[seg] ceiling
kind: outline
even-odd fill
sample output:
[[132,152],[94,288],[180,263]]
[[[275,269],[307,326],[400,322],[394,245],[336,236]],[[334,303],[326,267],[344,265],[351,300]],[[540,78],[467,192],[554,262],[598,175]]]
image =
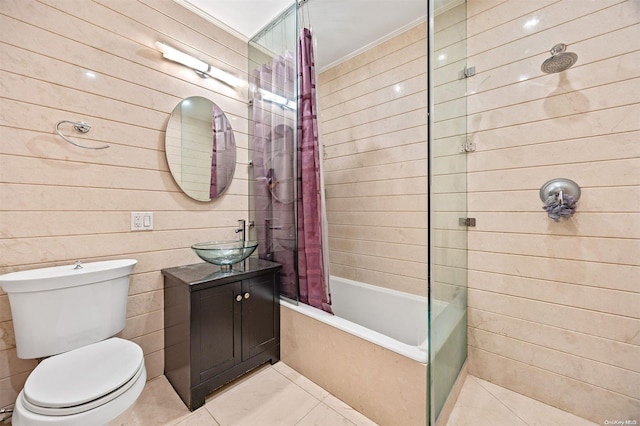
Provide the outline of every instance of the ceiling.
[[292,0],[184,0],[177,3],[185,3],[193,6],[211,17],[235,31],[245,38],[249,39],[276,17],[295,2]]
[[[316,40],[315,59],[317,69],[320,71],[356,54],[367,47],[398,33],[425,19],[427,11],[427,0],[308,0],[302,7],[302,19],[309,22]],[[175,0],[197,12],[245,39],[250,39],[276,17],[293,4],[293,0]]]

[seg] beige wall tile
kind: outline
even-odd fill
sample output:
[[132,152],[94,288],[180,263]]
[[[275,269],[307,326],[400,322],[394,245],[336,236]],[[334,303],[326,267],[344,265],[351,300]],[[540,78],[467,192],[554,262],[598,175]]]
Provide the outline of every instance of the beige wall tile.
[[554,230],[555,235],[563,235],[610,238],[630,238],[635,239],[640,238],[640,230],[628,226],[628,222],[635,223],[640,219],[638,213],[603,212],[593,212],[588,210],[581,204],[579,208],[579,214],[572,216],[570,226],[560,226],[553,228],[549,222],[549,218],[538,210],[534,212],[474,212],[473,215],[479,222],[478,230],[493,232],[516,232],[526,234],[540,234]]
[[[637,213],[637,207],[640,200],[640,188],[636,186],[602,186],[602,187],[582,188],[582,194],[576,214],[584,212],[597,213]],[[468,193],[469,210],[473,212],[505,212],[500,200],[505,200],[505,191],[498,190],[490,192],[472,192]],[[506,211],[519,212],[542,212],[537,208],[542,206],[539,196],[539,188],[531,188],[527,190],[508,190],[509,207]],[[570,230],[576,227],[568,223],[564,223],[561,229]],[[437,200],[443,204],[448,201],[442,197]],[[543,214],[546,223],[550,226],[548,218]]]
[[[476,251],[485,251],[544,257],[560,257],[568,259],[638,266],[638,258],[635,254],[640,252],[640,241],[631,239],[623,239],[616,241],[609,238],[598,238],[564,235],[508,234],[504,234],[497,238],[492,233],[474,232],[469,234],[469,249]],[[627,222],[630,226],[633,222]]]
[[330,274],[421,295],[426,295],[427,134],[424,122],[426,107],[426,27],[423,23],[322,73],[318,79],[320,130],[324,153],[324,169],[329,240]]
[[[600,287],[633,292],[639,292],[636,284],[638,274],[640,270],[637,266],[612,264],[597,262],[589,262],[560,258],[537,257],[498,253],[474,251],[469,257],[469,269],[475,271],[482,271],[513,276],[536,278],[546,280]],[[473,286],[472,281],[469,286]]]
[[507,0],[474,0],[467,5],[466,12],[467,19],[471,20],[475,16],[483,12],[495,7],[500,4],[509,1]]
[[[323,151],[326,158],[339,158],[344,156],[348,156],[363,152],[373,148],[378,150],[383,149],[401,148],[411,144],[422,143],[426,140],[426,126],[418,126],[398,130],[394,135],[396,137],[390,138],[388,134],[375,135],[363,139],[343,140],[338,141],[338,138],[325,138],[323,145]],[[330,163],[325,166],[330,168]],[[333,141],[333,145],[328,143]]]
[[5,321],[0,323],[0,350],[6,350],[10,349],[15,348],[15,337],[14,332],[13,325],[12,321]]
[[548,92],[546,98],[506,107],[502,109],[492,110],[469,115],[468,122],[470,132],[484,131],[488,128],[505,127],[553,118],[585,113],[590,111],[618,107],[631,104],[636,100],[632,87],[637,86],[640,79],[635,78],[579,91],[566,92],[562,89],[558,93]]
[[19,393],[22,389],[30,371],[26,372],[22,372],[13,374],[9,377],[0,379],[0,405],[3,407],[14,404]]
[[[238,218],[247,218],[248,115],[245,90],[236,91],[212,79],[204,80],[187,68],[163,59],[154,42],[163,41],[196,54],[209,62],[244,78],[247,74],[247,44],[171,1],[95,2],[46,0],[42,2],[5,2],[1,7],[0,26],[2,112],[0,131],[4,142],[0,147],[0,249],[3,255],[0,272],[66,264],[80,258],[85,261],[130,257],[139,260],[131,280],[127,326],[120,335],[142,345],[149,379],[163,374],[163,321],[162,268],[200,262],[188,247],[200,239],[231,239]],[[181,193],[168,171],[164,150],[165,129],[168,117],[181,98],[196,95],[213,99],[231,119],[239,149],[235,178],[227,193],[212,203],[197,203]],[[13,332],[5,296],[0,296],[1,378],[14,389],[7,398],[13,400],[34,363],[15,359]],[[91,132],[77,139],[88,145],[111,144],[105,151],[86,151],[70,146],[52,133],[55,122],[63,119],[88,121],[92,126]],[[153,232],[130,233],[130,211],[155,211]]]
[[[572,331],[531,321],[515,318],[483,310],[469,306],[469,335],[473,334],[476,330],[482,330],[517,340],[537,345],[581,358],[581,362],[590,360],[595,361],[611,366],[635,372],[640,372],[640,367],[637,362],[640,352],[639,346],[581,333],[576,333]],[[473,298],[470,298],[470,304],[474,304]],[[481,349],[479,345],[475,346]]]
[[[538,68],[539,58],[532,58],[526,61],[518,61],[519,67],[512,63],[507,70],[502,70],[500,75],[495,75],[491,71],[491,83],[501,85],[494,89],[490,89],[487,82],[478,87],[473,85],[480,84],[478,80],[473,80],[469,89],[472,94],[468,98],[468,113],[472,114],[481,111],[487,111],[534,100],[554,96],[559,100],[563,99],[560,95],[574,91],[582,91],[595,85],[611,84],[622,80],[639,77],[640,69],[636,66],[640,52],[624,52],[620,55],[610,57],[611,53],[607,52],[607,59],[586,63],[582,61],[573,68],[571,77],[548,74],[538,75]],[[571,47],[572,51],[595,50],[596,46],[585,46]],[[547,101],[545,108],[550,109],[551,104]]]
[[394,269],[384,270],[371,270],[348,264],[342,264],[335,262],[331,266],[331,273],[337,276],[347,278],[356,281],[366,283],[422,296],[427,298],[427,281],[425,277],[398,276],[395,272],[395,266],[389,266]]
[[365,66],[369,63],[396,51],[400,48],[405,47],[426,38],[427,27],[423,24],[418,26],[411,31],[407,31],[381,43],[374,49],[370,49],[352,58],[326,70],[322,70],[318,78],[319,83],[324,84],[331,80],[335,79],[358,68]]
[[27,360],[18,358],[15,348],[0,351],[0,378],[4,378],[9,377],[15,374],[26,372],[30,372],[37,364],[37,360]]
[[621,394],[634,399],[640,399],[640,390],[635,385],[640,378],[640,373],[632,372],[628,370],[557,351],[548,348],[509,338],[496,334],[477,329],[470,329],[469,338],[469,345],[473,347],[482,347],[494,353],[499,353],[503,356],[562,375]]
[[151,312],[127,318],[127,325],[122,333],[122,337],[126,339],[131,339],[154,332],[163,330],[164,324],[164,310],[157,310]]
[[[638,349],[637,277],[640,271],[637,263],[640,193],[637,169],[640,99],[636,89],[639,74],[637,50],[632,41],[640,34],[640,11],[632,1],[534,2],[473,0],[468,3],[468,64],[476,67],[477,74],[468,79],[468,129],[477,151],[468,155],[468,208],[478,224],[468,233],[470,373],[601,424],[609,416],[634,418],[630,413],[640,412],[637,393]],[[541,185],[554,177],[570,177],[584,189],[575,216],[558,224],[547,218],[537,194]],[[540,71],[540,64],[549,56],[548,49],[562,41],[580,58],[567,72],[546,75]],[[453,135],[456,131],[453,117],[439,125],[439,135]],[[442,141],[438,152],[452,153]],[[452,195],[441,199],[453,204]]]
[[472,360],[470,367],[469,374],[476,375],[479,371],[488,381],[518,392],[550,405],[588,419],[598,424],[604,424],[604,420],[615,418],[634,419],[640,410],[640,401],[599,387],[590,385],[565,376],[554,373],[497,355],[490,352],[470,347],[470,356]]
[[[544,121],[544,127],[540,126],[539,122],[519,124],[514,126],[503,128],[495,128],[480,132],[473,132],[472,137],[480,147],[487,146],[479,149],[506,148],[514,146],[540,144],[547,142],[561,141],[621,132],[637,131],[638,127],[636,118],[640,111],[640,107],[637,103],[629,105],[564,117],[558,117]],[[471,156],[470,163],[474,161]]]
[[573,307],[503,295],[496,293],[492,294],[469,288],[469,305],[479,309],[553,326],[577,332],[610,339],[615,341],[637,345],[640,341],[640,320],[620,315],[607,314]]
[[283,306],[281,310],[282,326],[282,360],[287,364],[378,424],[426,424],[427,366],[416,362],[305,316]]
[[640,318],[640,312],[637,308],[640,304],[640,292],[634,293],[555,281],[548,281],[521,277],[502,275],[478,271],[469,271],[469,278],[473,283],[473,288],[476,289],[497,292],[503,294],[575,307],[604,313],[624,315],[633,318]]
[[164,349],[159,351],[153,352],[145,355],[145,365],[147,373],[147,378],[152,377],[157,378],[164,374]]
[[[633,132],[618,133],[551,142],[543,144],[524,145],[504,148],[499,151],[491,151],[486,147],[474,154],[473,160],[469,162],[469,171],[473,172],[483,170],[502,168],[507,164],[509,168],[537,167],[552,164],[566,164],[566,158],[571,158],[574,163],[589,163],[587,162],[632,158],[640,156],[640,149],[634,141],[640,136],[640,131],[631,131]],[[610,147],[606,151],[601,149],[603,145]],[[554,156],[549,158],[548,152],[554,152]]]
[[[511,22],[484,32],[475,37],[469,37],[468,48],[469,55],[479,69],[485,69],[494,68],[512,62],[514,57],[518,57],[524,53],[530,56],[536,55],[547,55],[550,48],[561,41],[557,39],[560,34],[570,34],[574,40],[584,39],[637,23],[634,16],[636,12],[632,1],[613,0],[618,4],[612,6],[612,2],[603,2],[591,1],[576,3],[570,1],[558,2],[548,8],[542,9],[538,14],[545,13],[553,31],[542,21],[531,34],[523,26],[528,18],[523,19],[519,22]],[[546,15],[550,8],[561,12],[557,17],[551,12]],[[491,50],[491,56],[478,54]],[[535,51],[530,50],[532,45],[537,47]],[[485,19],[492,19],[489,12]],[[571,44],[570,40],[564,43]],[[505,40],[511,41],[505,44]]]
[[[558,1],[556,0],[542,0],[534,2],[508,2],[500,0],[491,2],[487,0],[477,0],[470,3],[467,9],[468,18],[467,25],[468,36],[471,36],[485,32],[505,23],[509,22],[515,19],[528,16],[543,8]],[[485,18],[487,17],[479,12],[483,11],[491,16],[491,20]],[[495,6],[490,4],[495,2]],[[492,8],[486,11],[490,7]]]

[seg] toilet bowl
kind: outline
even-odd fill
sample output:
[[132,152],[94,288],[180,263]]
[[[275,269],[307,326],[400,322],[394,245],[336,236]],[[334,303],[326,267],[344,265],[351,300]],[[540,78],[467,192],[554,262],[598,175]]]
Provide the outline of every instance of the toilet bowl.
[[135,343],[117,338],[112,338],[45,359],[32,371],[16,401],[12,421],[14,425],[99,425],[108,423],[132,405],[141,393],[146,381],[146,372],[142,350]]
[[116,418],[131,406],[142,392],[147,378],[142,349],[136,343],[113,336],[124,329],[126,322],[126,310],[130,275],[137,261],[133,259],[122,259],[28,270],[0,275],[0,286],[8,295],[12,316],[17,356],[23,359],[44,358],[30,374],[17,398],[11,421],[14,426],[57,425],[103,425]]

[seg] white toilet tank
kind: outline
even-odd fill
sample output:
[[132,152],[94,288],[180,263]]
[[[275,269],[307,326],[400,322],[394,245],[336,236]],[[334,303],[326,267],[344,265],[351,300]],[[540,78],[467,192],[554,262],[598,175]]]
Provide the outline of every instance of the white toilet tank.
[[116,334],[125,327],[127,301],[130,275],[137,261],[133,259],[121,259],[72,265],[30,270],[11,273],[0,276],[0,286],[8,294],[11,310],[16,341],[17,354],[19,358],[29,359],[54,355],[103,340]]

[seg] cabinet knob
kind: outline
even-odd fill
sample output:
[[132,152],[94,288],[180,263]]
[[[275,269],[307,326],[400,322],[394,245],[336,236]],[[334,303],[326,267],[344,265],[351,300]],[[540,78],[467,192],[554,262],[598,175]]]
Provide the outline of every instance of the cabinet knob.
[[243,296],[239,294],[238,295],[237,294],[235,298],[238,302],[242,301]]
[[249,299],[250,297],[250,293],[246,292],[244,294],[244,299]]

